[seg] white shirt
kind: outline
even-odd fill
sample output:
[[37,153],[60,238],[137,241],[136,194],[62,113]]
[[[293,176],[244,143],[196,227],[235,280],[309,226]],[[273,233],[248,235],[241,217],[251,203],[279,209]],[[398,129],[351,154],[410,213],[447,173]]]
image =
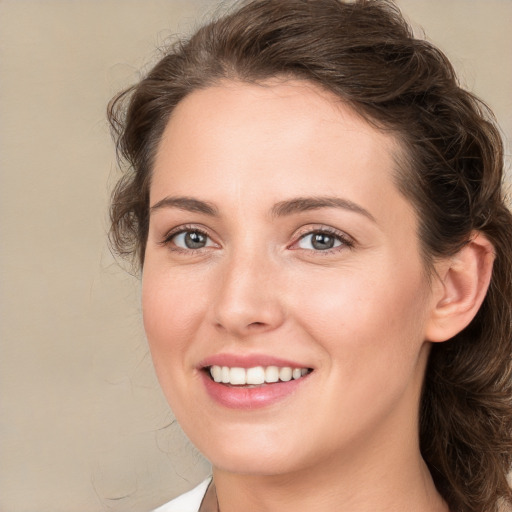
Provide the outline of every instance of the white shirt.
[[181,495],[167,503],[153,510],[153,512],[198,512],[200,506],[212,478],[210,477],[191,490]]

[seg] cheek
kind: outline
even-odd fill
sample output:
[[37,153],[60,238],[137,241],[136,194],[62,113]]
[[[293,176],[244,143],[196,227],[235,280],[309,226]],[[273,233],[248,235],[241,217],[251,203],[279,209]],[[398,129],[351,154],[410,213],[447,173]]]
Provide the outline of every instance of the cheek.
[[157,373],[161,375],[161,366],[166,367],[186,364],[185,357],[187,348],[204,315],[204,294],[198,293],[198,283],[192,279],[179,280],[172,272],[156,271],[148,265],[144,271],[142,293],[142,303],[144,326]]
[[366,366],[391,364],[399,366],[407,358],[411,359],[418,353],[423,343],[424,320],[426,311],[426,284],[416,268],[409,269],[388,264],[382,268],[374,267],[372,272],[363,272],[358,269],[347,269],[339,274],[309,276],[306,282],[302,279],[302,292],[296,291],[292,294],[301,296],[295,307],[301,314],[294,316],[316,341],[323,345],[325,350],[334,358],[341,358],[353,368],[359,367],[363,358]]
[[198,358],[193,356],[197,345],[192,341],[200,338],[201,320],[204,316],[204,294],[199,293],[197,279],[181,279],[170,268],[164,271],[160,268],[147,265],[144,270],[142,293],[142,305],[144,326],[156,374],[163,392],[176,417],[187,416],[190,412],[190,403],[191,383],[196,381],[199,377],[195,368]]
[[400,276],[389,267],[387,272],[374,277],[356,272],[346,272],[337,279],[315,279],[316,286],[306,282],[304,288],[312,292],[301,294],[302,300],[301,315],[295,316],[303,331],[321,348],[324,355],[322,359],[325,378],[322,382],[322,396],[317,399],[322,402],[324,411],[335,411],[331,419],[332,432],[351,432],[355,435],[362,424],[376,428],[386,415],[405,399],[410,406],[407,413],[412,416],[416,408],[424,372],[423,337],[426,302],[421,288],[425,285],[415,272]]

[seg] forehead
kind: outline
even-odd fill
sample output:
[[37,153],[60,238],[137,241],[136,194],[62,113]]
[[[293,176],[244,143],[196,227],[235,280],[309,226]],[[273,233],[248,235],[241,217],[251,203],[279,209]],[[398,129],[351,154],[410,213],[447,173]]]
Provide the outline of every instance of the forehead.
[[[358,113],[339,97],[305,80],[275,80],[254,84],[225,80],[214,86],[192,92],[183,99],[174,110],[161,138],[159,153],[167,146],[175,148],[180,144],[194,147],[199,142],[206,143],[208,138],[215,143],[222,137],[239,135],[249,137],[257,134],[259,143],[265,142],[269,146],[286,148],[288,143],[294,144],[298,142],[297,136],[302,136],[302,141],[310,150],[322,145],[322,138],[326,144],[336,138],[347,140],[352,135],[359,138],[359,146],[365,141],[380,144],[385,151],[398,151],[399,147],[393,135],[379,131],[364,120]],[[262,139],[264,134],[268,135],[267,140]],[[194,139],[189,138],[194,133]]]
[[400,195],[394,183],[396,156],[400,151],[398,143],[392,135],[380,131],[363,120],[361,116],[332,94],[304,81],[280,81],[256,85],[236,82],[227,82],[191,93],[175,109],[161,139],[155,162],[151,193],[152,204],[168,195],[190,195],[191,191],[215,202],[229,201],[236,195],[239,200],[278,201],[285,196],[325,195],[342,195],[378,209],[386,209],[385,201]]

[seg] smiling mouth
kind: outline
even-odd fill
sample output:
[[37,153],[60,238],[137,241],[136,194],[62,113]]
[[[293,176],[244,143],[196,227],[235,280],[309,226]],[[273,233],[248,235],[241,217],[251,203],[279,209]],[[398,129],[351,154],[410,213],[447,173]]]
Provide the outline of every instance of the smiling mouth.
[[259,366],[247,368],[213,365],[204,369],[214,382],[224,384],[229,386],[246,387],[264,386],[264,385],[297,380],[309,374],[313,371],[311,368],[300,368],[269,366]]

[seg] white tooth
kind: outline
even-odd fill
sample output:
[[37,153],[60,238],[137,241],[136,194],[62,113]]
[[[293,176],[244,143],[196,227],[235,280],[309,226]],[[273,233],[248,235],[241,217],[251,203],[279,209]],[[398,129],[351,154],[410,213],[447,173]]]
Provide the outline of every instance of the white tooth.
[[229,383],[233,385],[245,385],[246,383],[246,370],[243,368],[232,367],[234,368],[230,368],[229,373]]
[[301,371],[301,376],[303,376],[307,374],[308,374],[308,369],[306,368],[302,368]]
[[265,369],[259,365],[259,367],[255,367],[247,369],[246,376],[246,383],[252,385],[256,385],[265,383]]
[[221,382],[222,380],[222,371],[221,367],[217,365],[213,365],[210,369],[210,372],[212,377],[215,382]]
[[301,377],[301,369],[299,368],[295,368],[294,370],[293,368],[292,375],[293,379],[297,379]]
[[289,381],[292,379],[292,368],[290,367],[284,367],[279,370],[279,379],[284,382]]
[[221,379],[222,383],[229,383],[230,381],[230,371],[229,367],[223,366],[221,369]]
[[265,373],[265,382],[270,383],[278,382],[279,380],[279,368],[276,366],[270,366],[266,368]]

